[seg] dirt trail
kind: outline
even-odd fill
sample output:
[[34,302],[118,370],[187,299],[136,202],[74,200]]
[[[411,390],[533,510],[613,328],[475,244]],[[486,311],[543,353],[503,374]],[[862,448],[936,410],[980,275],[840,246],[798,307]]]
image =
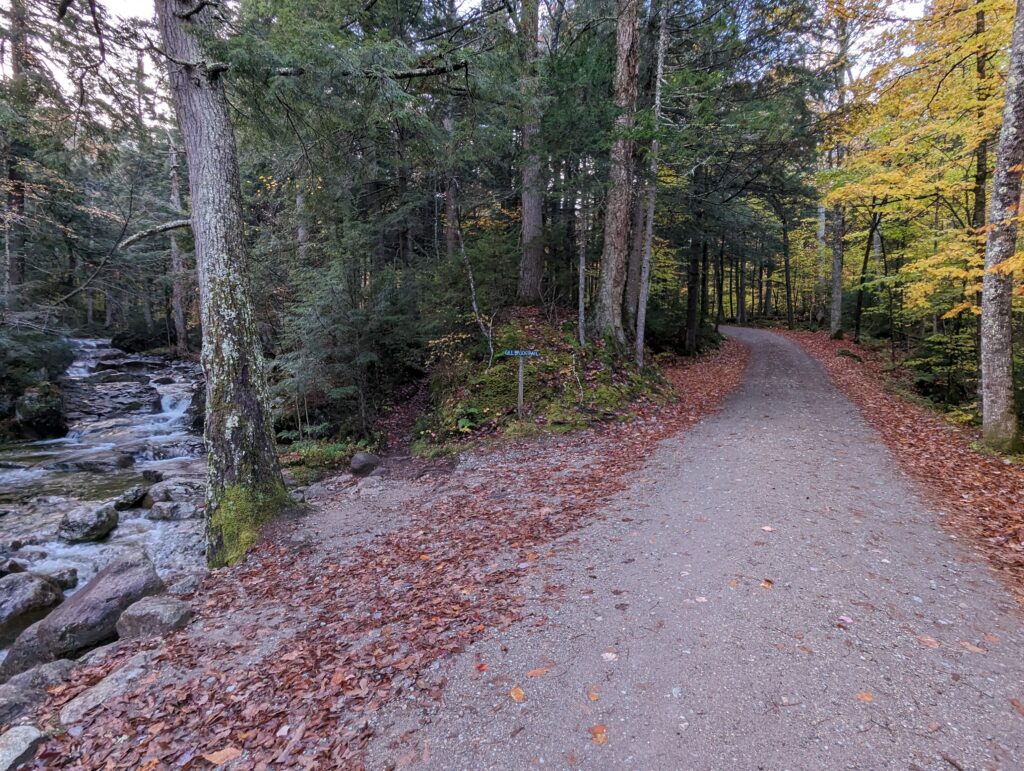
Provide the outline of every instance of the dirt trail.
[[[792,343],[767,331],[729,330],[752,350],[744,381],[722,410],[677,439],[662,442],[603,519],[580,531],[553,571],[529,587],[531,614],[502,636],[476,645],[430,674],[446,684],[439,703],[403,701],[389,705],[370,753],[370,766],[452,769],[554,767],[665,769],[976,769],[1024,767],[1024,704],[1024,626],[1019,610],[988,569],[944,530],[852,405],[835,390],[820,367]],[[522,702],[509,697],[514,688],[522,688]]]

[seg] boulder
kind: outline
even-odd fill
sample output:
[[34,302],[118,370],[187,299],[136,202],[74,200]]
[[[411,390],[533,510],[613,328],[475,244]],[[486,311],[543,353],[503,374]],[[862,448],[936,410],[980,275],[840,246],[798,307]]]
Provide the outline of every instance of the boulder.
[[0,771],[8,771],[31,759],[46,735],[33,725],[18,725],[9,729],[0,736]]
[[47,611],[63,601],[63,593],[60,587],[45,576],[27,572],[9,574],[0,579],[0,641],[13,638],[15,633],[34,621]]
[[113,700],[127,691],[129,687],[147,671],[148,665],[156,655],[157,651],[143,651],[136,654],[93,686],[81,693],[61,708],[60,720],[63,725],[68,726],[79,721],[96,706]]
[[0,577],[16,573],[21,573],[27,571],[27,564],[19,560],[11,558],[0,562]]
[[199,515],[199,510],[195,504],[188,502],[159,501],[154,503],[146,515],[147,519],[156,520],[167,520],[176,521],[195,518]]
[[29,389],[15,402],[15,419],[19,432],[23,437],[31,439],[46,439],[66,436],[68,430],[63,396],[55,384],[43,383],[38,386]]
[[180,477],[165,480],[157,483],[150,487],[143,501],[143,506],[150,507],[159,502],[194,503],[203,497],[205,490],[205,482],[197,479]]
[[147,493],[147,488],[138,485],[129,488],[123,492],[110,502],[117,511],[122,511],[136,507],[142,503]]
[[167,591],[172,595],[190,595],[199,590],[205,578],[205,573],[193,572],[195,573],[189,573],[179,578],[170,585]]
[[78,582],[78,573],[77,568],[69,566],[67,567],[48,570],[44,575],[63,589],[70,589],[75,587]]
[[117,526],[119,519],[118,513],[113,504],[107,503],[99,506],[91,505],[78,506],[65,514],[60,524],[58,534],[66,542],[75,543],[99,540],[106,536]]
[[192,617],[192,609],[188,603],[174,597],[166,596],[150,596],[140,600],[125,610],[121,615],[116,626],[119,637],[127,639],[140,637],[161,636],[185,626]]
[[0,686],[0,724],[12,722],[43,701],[46,696],[46,688],[65,681],[76,663],[66,658],[40,665],[13,677],[5,684]]
[[352,473],[358,476],[366,476],[373,472],[380,464],[380,458],[372,453],[362,452],[357,452],[353,457],[350,464],[350,468]]
[[124,610],[144,597],[162,592],[164,586],[148,556],[141,552],[120,557],[98,572],[87,584],[41,621],[37,622],[21,633],[10,648],[7,657],[0,666],[0,682],[39,663],[76,655],[115,638],[117,621]]

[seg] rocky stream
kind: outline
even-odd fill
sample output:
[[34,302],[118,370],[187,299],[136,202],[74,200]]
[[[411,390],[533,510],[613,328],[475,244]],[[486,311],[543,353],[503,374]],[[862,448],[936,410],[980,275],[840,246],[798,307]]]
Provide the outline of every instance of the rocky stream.
[[65,662],[131,631],[131,619],[123,611],[158,593],[186,594],[195,589],[204,570],[202,441],[192,399],[202,384],[201,369],[194,363],[119,351],[104,340],[74,339],[75,360],[60,383],[69,431],[64,438],[0,445],[0,682],[12,680],[0,688],[0,724],[6,722],[4,692],[40,668]]

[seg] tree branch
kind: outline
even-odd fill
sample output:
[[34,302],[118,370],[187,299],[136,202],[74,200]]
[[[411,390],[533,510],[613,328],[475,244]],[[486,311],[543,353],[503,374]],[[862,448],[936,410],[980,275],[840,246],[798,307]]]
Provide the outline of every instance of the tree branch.
[[125,249],[143,240],[156,235],[173,230],[191,227],[191,219],[187,218],[163,223],[159,225],[137,233],[125,239],[118,244],[118,249]]

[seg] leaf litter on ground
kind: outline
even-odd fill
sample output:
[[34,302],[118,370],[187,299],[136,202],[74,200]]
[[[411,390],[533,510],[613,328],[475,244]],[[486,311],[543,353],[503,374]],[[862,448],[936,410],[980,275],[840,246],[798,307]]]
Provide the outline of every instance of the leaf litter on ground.
[[[525,600],[518,586],[528,572],[541,569],[558,539],[593,520],[605,503],[628,484],[628,474],[641,467],[655,444],[715,412],[739,382],[748,354],[742,345],[728,340],[718,352],[664,367],[678,397],[667,405],[639,404],[631,421],[603,424],[571,435],[523,444],[522,453],[495,452],[487,482],[461,490],[453,477],[450,492],[410,512],[408,523],[372,538],[349,552],[324,557],[323,548],[272,537],[257,547],[241,564],[212,573],[193,601],[201,634],[175,633],[162,644],[152,641],[126,645],[94,666],[84,668],[37,713],[43,727],[57,728],[57,712],[64,705],[143,647],[158,648],[147,678],[122,695],[99,706],[71,731],[55,734],[38,751],[33,767],[120,768],[150,765],[206,769],[227,750],[247,768],[358,766],[373,729],[372,715],[397,695],[413,692],[438,699],[445,683],[425,675],[432,664],[522,619]],[[557,484],[560,504],[551,504],[551,490]],[[527,697],[516,685],[510,697]],[[590,461],[576,466],[579,455]]]

